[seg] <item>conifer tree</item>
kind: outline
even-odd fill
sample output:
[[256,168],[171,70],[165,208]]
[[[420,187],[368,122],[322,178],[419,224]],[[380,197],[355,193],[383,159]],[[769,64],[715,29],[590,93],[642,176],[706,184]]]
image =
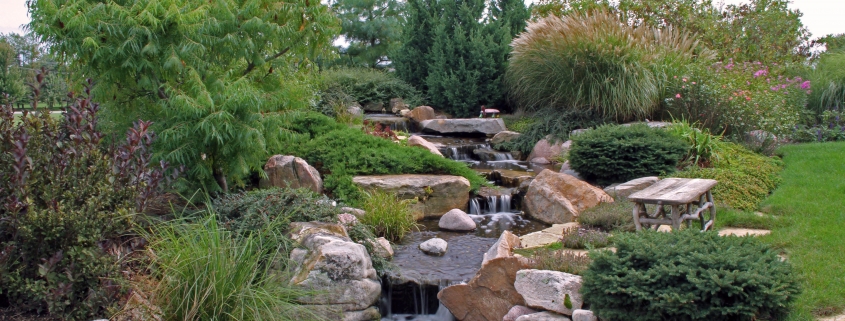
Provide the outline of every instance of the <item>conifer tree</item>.
[[329,48],[331,39],[336,35],[338,22],[326,6],[315,0],[276,1],[272,0],[120,0],[110,1],[88,0],[33,0],[29,2],[31,18],[30,28],[48,42],[54,44],[52,48],[85,76],[95,78],[94,97],[102,103],[107,129],[114,133],[123,133],[136,119],[153,120],[158,137],[155,148],[157,156],[174,164],[187,165],[190,181],[199,182],[209,191],[226,190],[231,183],[240,184],[247,175],[260,170],[270,151],[279,150],[285,137],[284,123],[290,111],[306,108],[312,93],[299,79],[298,72],[310,66],[309,58]]
[[350,45],[340,50],[340,64],[351,66],[375,68],[384,67],[390,62],[387,55],[399,45],[402,25],[404,20],[400,13],[402,12],[404,3],[397,0],[339,0],[331,6],[341,21],[341,34]]
[[[503,103],[504,91],[502,81],[507,62],[510,40],[523,29],[529,14],[523,3],[515,0],[503,0],[486,3],[482,0],[437,1],[433,0],[410,0],[405,42],[395,59],[396,71],[403,79],[423,90],[434,107],[448,112],[457,117],[469,117],[477,114],[480,104],[494,105]],[[422,30],[427,27],[432,29]]]

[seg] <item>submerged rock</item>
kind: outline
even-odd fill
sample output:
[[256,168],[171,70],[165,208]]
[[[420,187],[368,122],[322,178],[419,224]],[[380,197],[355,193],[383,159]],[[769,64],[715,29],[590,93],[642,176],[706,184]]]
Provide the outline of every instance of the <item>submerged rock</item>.
[[446,253],[448,245],[446,241],[442,239],[438,238],[434,238],[420,244],[419,246],[420,250],[427,254],[431,255],[440,256]]
[[465,212],[459,209],[452,209],[441,217],[438,224],[439,228],[447,230],[460,231],[471,231],[476,229],[476,224],[469,215]]
[[545,223],[552,224],[574,222],[581,211],[595,206],[602,202],[613,202],[613,199],[602,190],[565,173],[557,173],[547,169],[544,170],[532,180],[524,197],[524,204],[526,212],[531,216]]

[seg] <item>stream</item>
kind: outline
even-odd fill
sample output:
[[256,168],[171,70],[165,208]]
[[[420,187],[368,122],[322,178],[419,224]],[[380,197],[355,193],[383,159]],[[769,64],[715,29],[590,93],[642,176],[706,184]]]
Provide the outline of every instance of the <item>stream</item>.
[[[431,135],[414,133],[434,144],[445,157],[466,163],[471,168],[484,175],[499,188],[489,189],[470,199],[467,212],[477,225],[476,231],[462,232],[439,230],[438,220],[426,220],[419,222],[419,231],[410,232],[395,248],[395,254],[392,261],[395,267],[382,281],[383,286],[380,310],[383,316],[382,321],[452,321],[455,317],[437,300],[437,292],[450,285],[468,282],[480,268],[484,253],[493,245],[503,231],[507,230],[519,236],[547,228],[548,225],[524,217],[519,209],[521,201],[516,193],[519,183],[528,177],[532,177],[544,169],[558,170],[559,166],[534,164],[517,160],[509,153],[494,150],[484,137],[459,137]],[[364,118],[385,124],[393,130],[414,131],[412,124],[403,118],[385,114],[368,114]],[[437,236],[448,242],[448,249],[444,255],[439,257],[424,254],[417,246],[421,243]]]

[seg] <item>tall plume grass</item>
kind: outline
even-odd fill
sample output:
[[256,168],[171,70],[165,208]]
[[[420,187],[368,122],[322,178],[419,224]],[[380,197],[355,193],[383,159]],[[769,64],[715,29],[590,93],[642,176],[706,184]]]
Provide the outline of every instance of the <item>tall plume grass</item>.
[[158,281],[153,302],[161,309],[163,320],[214,320],[218,321],[239,320],[295,320],[314,319],[310,313],[294,302],[296,298],[308,294],[289,285],[283,271],[271,271],[275,261],[279,259],[277,248],[260,243],[261,235],[237,236],[218,226],[216,215],[209,213],[207,217],[196,223],[180,222],[167,222],[156,225],[146,236],[151,242],[149,247],[152,259],[151,271]]
[[536,110],[548,107],[588,110],[619,121],[645,117],[657,108],[663,89],[663,83],[676,68],[699,58],[713,58],[711,51],[699,48],[698,43],[688,34],[670,27],[658,29],[645,26],[633,27],[625,24],[615,15],[601,11],[584,14],[574,14],[563,17],[550,16],[528,25],[527,30],[510,44],[513,48],[506,77],[511,96],[522,109]]

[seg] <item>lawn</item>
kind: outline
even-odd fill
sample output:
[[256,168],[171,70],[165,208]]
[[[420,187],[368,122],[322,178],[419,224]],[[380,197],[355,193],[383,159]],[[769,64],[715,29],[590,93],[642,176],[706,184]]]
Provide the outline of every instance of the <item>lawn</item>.
[[768,199],[763,202],[761,210],[780,218],[783,224],[772,224],[772,234],[763,238],[783,251],[799,272],[803,280],[803,291],[789,320],[812,320],[816,317],[841,313],[845,305],[845,142],[830,143],[806,144],[786,146],[779,150],[783,155],[786,166],[782,174],[783,182]]

